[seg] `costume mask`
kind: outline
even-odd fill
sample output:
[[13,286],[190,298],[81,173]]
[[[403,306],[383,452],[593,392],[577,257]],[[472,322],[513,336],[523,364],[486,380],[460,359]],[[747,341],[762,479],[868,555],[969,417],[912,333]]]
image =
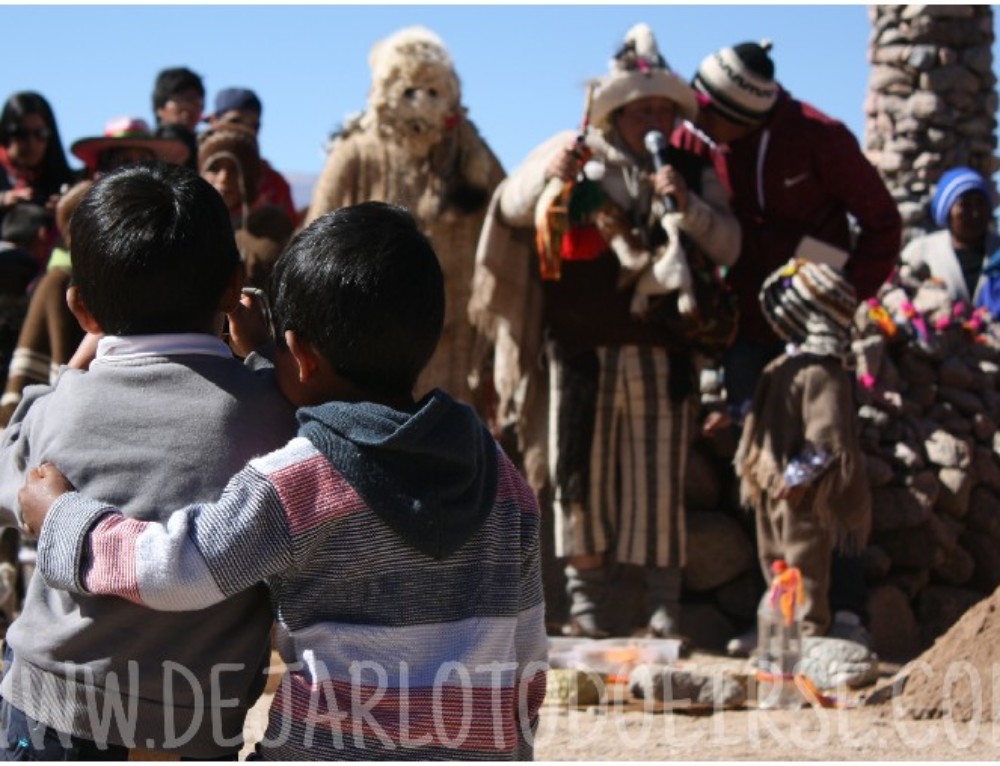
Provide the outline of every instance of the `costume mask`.
[[461,111],[459,85],[449,56],[438,38],[428,31],[420,28],[409,28],[376,45],[370,58],[373,72],[373,82],[369,100],[370,113],[380,133],[395,141],[414,157],[424,157],[442,140],[458,119]]

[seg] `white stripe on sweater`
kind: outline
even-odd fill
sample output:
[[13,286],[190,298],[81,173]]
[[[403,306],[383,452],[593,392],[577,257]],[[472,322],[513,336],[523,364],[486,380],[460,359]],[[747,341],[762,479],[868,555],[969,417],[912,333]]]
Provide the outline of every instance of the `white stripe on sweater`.
[[267,476],[279,470],[310,459],[321,454],[306,437],[297,436],[292,439],[283,447],[266,455],[251,460],[249,465],[264,475]]
[[[462,684],[458,672],[446,673],[449,663],[461,663],[474,687],[511,687],[517,672],[514,667],[503,669],[494,663],[523,663],[546,657],[546,641],[542,630],[531,636],[517,630],[518,623],[544,625],[544,604],[540,603],[516,617],[474,618],[452,622],[392,627],[328,622],[316,623],[298,631],[288,631],[282,645],[292,647],[297,659],[305,665],[302,671],[313,683],[327,680],[353,682],[352,663],[367,663],[363,666],[354,666],[355,675],[361,670],[360,682],[399,688],[404,685],[434,687],[438,672],[443,674],[438,684]],[[379,680],[383,669],[386,675]]]
[[[167,520],[165,526],[155,523],[149,524],[136,540],[135,561],[137,580],[140,595],[144,603],[152,609],[172,611],[196,610],[224,600],[224,596],[212,576],[197,546],[190,545],[189,537],[194,539],[194,532],[190,528],[192,519],[185,513],[174,512]],[[165,579],[172,585],[168,588],[158,587],[149,593],[141,587],[143,583],[162,583]],[[171,535],[185,528],[188,532],[172,539]],[[197,585],[197,590],[192,590],[192,585]],[[169,567],[168,571],[163,571],[164,567]]]

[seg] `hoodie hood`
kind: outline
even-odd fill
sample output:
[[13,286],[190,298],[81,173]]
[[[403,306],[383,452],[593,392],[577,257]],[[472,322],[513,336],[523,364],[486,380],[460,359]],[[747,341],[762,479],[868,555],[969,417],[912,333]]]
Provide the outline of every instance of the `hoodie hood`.
[[332,464],[378,516],[406,542],[425,554],[441,560],[454,552],[478,531],[492,509],[497,489],[498,473],[495,441],[472,409],[459,403],[440,390],[434,390],[418,403],[413,413],[370,402],[331,402],[298,410],[301,435],[308,439]]

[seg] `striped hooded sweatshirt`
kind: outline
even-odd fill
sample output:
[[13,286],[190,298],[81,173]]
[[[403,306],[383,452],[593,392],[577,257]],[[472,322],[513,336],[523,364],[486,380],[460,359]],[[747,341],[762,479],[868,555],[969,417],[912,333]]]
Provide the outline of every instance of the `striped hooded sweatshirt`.
[[50,584],[76,591],[116,595],[158,610],[197,610],[264,580],[269,586],[278,625],[278,644],[288,669],[273,699],[268,729],[258,750],[265,759],[501,759],[529,757],[538,708],[544,695],[546,648],[538,541],[539,516],[535,497],[471,409],[434,390],[408,413],[371,403],[332,402],[299,411],[300,434],[281,449],[249,463],[228,485],[219,501],[176,510],[164,524],[123,518],[116,508],[71,492],[51,508],[39,541],[39,570]]

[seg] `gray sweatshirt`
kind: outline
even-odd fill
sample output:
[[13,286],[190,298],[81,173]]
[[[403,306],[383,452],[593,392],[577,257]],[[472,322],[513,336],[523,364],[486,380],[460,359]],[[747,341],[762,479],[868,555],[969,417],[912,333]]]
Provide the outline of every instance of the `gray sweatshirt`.
[[[58,731],[125,746],[174,751],[193,758],[215,757],[241,748],[244,716],[262,690],[270,645],[271,611],[266,591],[258,585],[212,607],[193,612],[155,612],[117,598],[73,594],[49,588],[39,576],[32,578],[23,610],[6,635],[16,659],[0,685],[0,693],[10,703]],[[249,459],[282,445],[295,433],[294,409],[279,393],[271,370],[253,371],[230,356],[224,346],[191,335],[196,354],[106,356],[87,373],[65,369],[53,386],[30,387],[0,442],[0,508],[15,509],[17,492],[28,469],[46,461],[55,463],[82,492],[120,506],[128,517],[156,521],[158,510],[213,500]]]

